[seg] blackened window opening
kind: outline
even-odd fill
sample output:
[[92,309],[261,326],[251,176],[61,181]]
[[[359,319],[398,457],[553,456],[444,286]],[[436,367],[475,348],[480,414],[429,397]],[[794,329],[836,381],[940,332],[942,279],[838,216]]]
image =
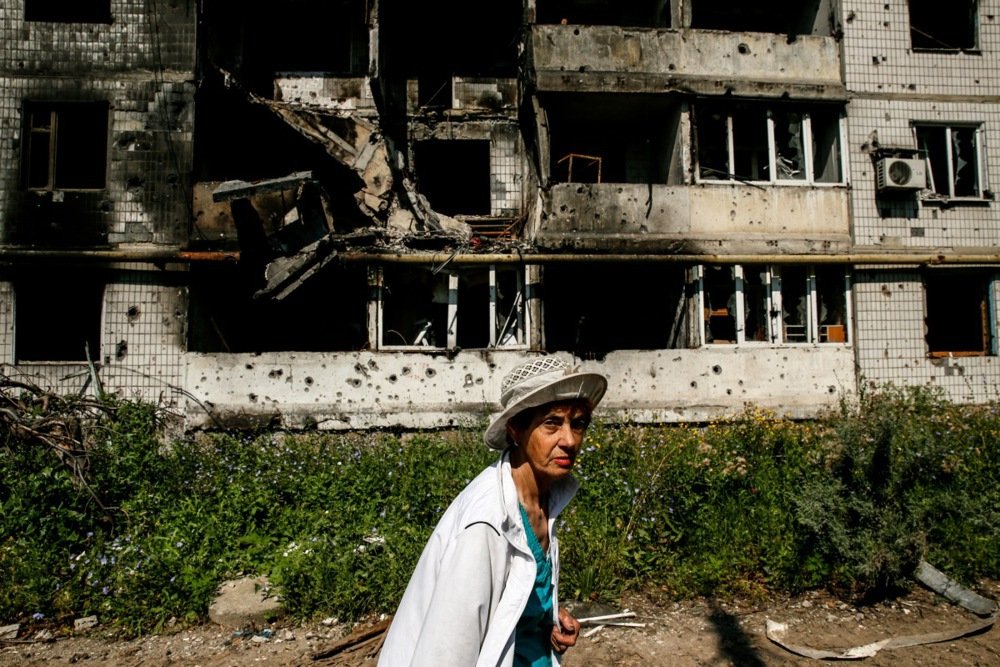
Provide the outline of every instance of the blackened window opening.
[[771,0],[767,2],[747,2],[743,0],[694,0],[691,7],[691,23],[693,28],[747,32],[766,32],[790,35],[818,35],[829,36],[832,31],[832,9],[830,0]]
[[26,21],[69,23],[73,22],[86,23],[112,23],[110,0],[25,0],[24,11],[24,17]]
[[426,196],[434,209],[447,215],[491,215],[490,141],[477,140],[429,140],[417,142],[414,147],[414,165],[420,192]]
[[601,359],[614,350],[643,350],[681,348],[687,347],[686,326],[690,293],[684,267],[593,263],[548,265],[544,271],[544,321],[546,349],[551,352],[559,351],[570,352],[580,359]]
[[544,99],[550,134],[551,179],[556,182],[591,183],[622,183],[677,184],[682,180],[679,132],[680,106],[668,96],[599,95],[595,94],[562,94]]
[[57,103],[28,101],[24,106],[24,152],[21,158],[24,186],[33,190],[91,190],[102,189],[106,186],[109,104],[105,102],[65,102]]
[[95,362],[101,361],[100,338],[104,283],[96,277],[75,273],[71,275],[62,272],[50,271],[18,276],[13,283],[15,298],[14,346],[16,362],[85,362],[88,357]]
[[537,22],[541,24],[606,25],[632,27],[644,27],[667,28],[671,27],[670,3],[663,0],[635,0],[628,2],[621,2],[614,0],[537,0]]
[[926,304],[926,340],[930,356],[978,356],[992,354],[993,347],[991,330],[990,295],[991,276],[983,272],[957,271],[933,271],[925,274],[924,281]]
[[978,16],[976,0],[961,0],[945,4],[937,0],[909,0],[909,10],[911,43],[914,50],[972,50],[977,48]]
[[282,300],[254,299],[258,279],[248,267],[211,266],[192,264],[189,290],[188,349],[195,352],[216,353],[249,353],[291,351],[350,351],[368,348],[367,317],[367,275],[362,267],[330,267],[303,284]]

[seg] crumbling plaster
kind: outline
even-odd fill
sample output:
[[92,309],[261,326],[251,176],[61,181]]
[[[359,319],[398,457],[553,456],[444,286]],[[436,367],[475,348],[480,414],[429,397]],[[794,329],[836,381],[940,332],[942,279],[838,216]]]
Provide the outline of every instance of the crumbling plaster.
[[[534,241],[541,247],[571,247],[581,249],[643,248],[665,250],[689,241],[704,246],[704,252],[738,253],[749,252],[847,252],[850,247],[850,236],[847,189],[834,187],[763,186],[711,184],[685,186],[630,184],[570,184],[551,185]],[[691,252],[691,244],[683,246]]]
[[531,65],[538,90],[577,91],[661,92],[680,91],[704,94],[731,94],[768,97],[789,95],[811,99],[844,99],[839,44],[832,37],[798,36],[790,44],[787,36],[765,33],[738,33],[704,30],[658,30],[604,26],[536,25],[531,30]]
[[[211,414],[192,402],[188,410],[188,427],[212,427],[216,422],[249,424],[278,423],[289,428],[350,429],[403,427],[415,429],[481,425],[498,406],[495,402],[503,375],[524,357],[516,352],[461,352],[449,356],[384,352],[187,355],[187,386],[198,403],[211,409]],[[788,346],[773,348],[750,345],[709,347],[698,350],[626,351],[611,352],[602,362],[582,362],[566,356],[568,363],[606,374],[612,383],[599,413],[607,418],[658,421],[697,421],[735,414],[749,402],[796,418],[811,415],[824,406],[831,407],[854,387],[853,352],[849,346]]]

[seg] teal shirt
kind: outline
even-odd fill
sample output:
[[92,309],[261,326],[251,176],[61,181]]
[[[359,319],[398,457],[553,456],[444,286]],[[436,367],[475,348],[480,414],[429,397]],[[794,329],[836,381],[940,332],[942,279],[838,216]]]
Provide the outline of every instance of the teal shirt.
[[524,506],[519,504],[522,522],[527,538],[528,543],[537,565],[537,571],[534,586],[515,631],[514,652],[514,667],[551,667],[551,642],[553,599],[552,564],[548,554],[544,552],[532,528]]

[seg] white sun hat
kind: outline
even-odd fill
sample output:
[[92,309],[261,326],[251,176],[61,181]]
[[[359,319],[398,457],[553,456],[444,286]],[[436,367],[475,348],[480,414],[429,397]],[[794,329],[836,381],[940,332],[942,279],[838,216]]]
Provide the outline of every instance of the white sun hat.
[[519,365],[506,374],[502,382],[500,400],[502,412],[495,416],[484,434],[484,441],[492,449],[503,450],[508,446],[506,428],[508,420],[524,410],[554,402],[585,400],[594,408],[606,393],[608,381],[604,375],[591,372],[578,372],[558,357],[543,356]]

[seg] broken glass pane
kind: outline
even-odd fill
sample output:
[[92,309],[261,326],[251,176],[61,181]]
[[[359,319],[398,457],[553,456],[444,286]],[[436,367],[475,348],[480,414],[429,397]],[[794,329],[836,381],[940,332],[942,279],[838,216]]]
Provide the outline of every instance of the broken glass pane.
[[774,125],[775,151],[775,163],[776,177],[781,180],[804,180],[807,176],[805,167],[803,141],[803,120],[801,112],[780,110],[772,113]]
[[782,313],[784,340],[788,342],[808,342],[808,295],[807,272],[804,267],[792,266],[781,267],[781,289]]
[[734,266],[706,266],[704,272],[704,296],[706,343],[736,343],[736,289],[734,271]]
[[818,306],[819,330],[819,342],[847,342],[846,301],[845,273],[843,267],[817,267],[815,274]]
[[697,140],[699,175],[701,179],[727,180],[731,177],[729,165],[728,144],[728,123],[727,114],[720,109],[708,107],[698,109],[697,118]]
[[763,342],[768,340],[768,283],[766,266],[744,266],[743,290],[744,304],[744,340],[748,342]]
[[971,127],[958,127],[951,130],[954,182],[954,190],[953,195],[957,197],[979,195],[977,158],[976,153],[976,129]]
[[811,111],[810,120],[812,137],[813,175],[814,182],[825,183],[843,183],[841,164],[840,125],[840,115],[838,111]]
[[447,343],[447,311],[449,296],[449,275],[443,272],[437,274],[425,269],[404,269],[386,266],[383,270],[382,311],[382,346],[396,346],[445,347]]
[[769,181],[769,157],[767,119],[767,113],[765,108],[734,109],[732,120],[733,132],[735,179],[747,181]]

